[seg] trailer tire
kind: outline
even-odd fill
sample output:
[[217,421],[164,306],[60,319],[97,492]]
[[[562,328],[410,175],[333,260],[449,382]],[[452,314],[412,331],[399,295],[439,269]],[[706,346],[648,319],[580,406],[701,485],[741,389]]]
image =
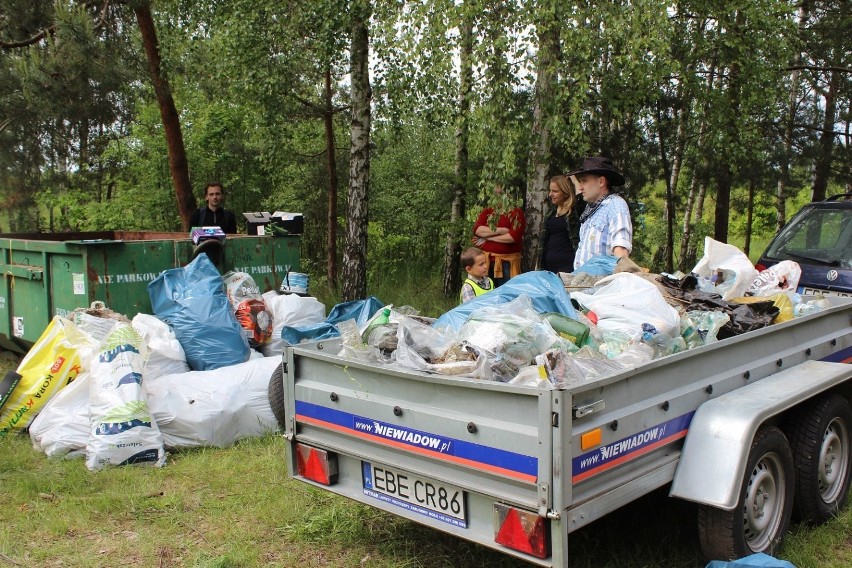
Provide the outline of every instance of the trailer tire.
[[765,426],[758,431],[752,442],[745,473],[740,488],[740,495],[736,507],[729,511],[707,505],[700,505],[698,511],[698,524],[701,549],[705,557],[711,559],[735,559],[761,552],[772,556],[779,550],[790,523],[794,490],[794,464],[790,446],[783,432],[775,426]]
[[852,411],[847,400],[838,394],[829,394],[797,411],[790,422],[789,436],[797,473],[793,517],[797,520],[819,525],[832,518],[843,506],[847,498],[852,472],[852,443],[849,438],[852,427]]
[[284,374],[283,362],[276,367],[271,376],[268,387],[268,396],[270,405],[279,427],[282,432],[285,430],[286,422],[286,399],[283,382]]

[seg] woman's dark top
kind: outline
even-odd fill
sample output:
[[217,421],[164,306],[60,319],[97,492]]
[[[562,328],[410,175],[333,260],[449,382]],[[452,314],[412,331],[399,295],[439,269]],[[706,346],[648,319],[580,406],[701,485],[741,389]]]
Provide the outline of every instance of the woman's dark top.
[[554,272],[574,272],[573,264],[576,250],[579,243],[579,232],[580,226],[578,208],[574,207],[571,213],[557,217],[555,209],[547,218],[545,222],[545,234],[543,242],[542,269]]

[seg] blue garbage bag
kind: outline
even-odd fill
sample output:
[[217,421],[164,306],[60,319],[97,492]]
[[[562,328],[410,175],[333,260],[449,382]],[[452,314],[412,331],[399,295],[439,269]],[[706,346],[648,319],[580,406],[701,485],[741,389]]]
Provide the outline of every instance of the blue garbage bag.
[[473,311],[488,306],[493,306],[506,303],[523,294],[530,298],[534,309],[540,313],[557,312],[572,318],[576,320],[576,312],[562,281],[555,273],[548,271],[534,271],[521,274],[511,279],[506,283],[492,291],[479,296],[472,300],[458,306],[440,316],[433,324],[433,328],[459,330]]
[[281,338],[291,345],[296,345],[305,340],[317,341],[337,337],[341,334],[335,325],[325,322],[297,327],[286,326],[282,327]]
[[194,370],[211,370],[244,362],[249,358],[250,348],[243,329],[236,318],[225,291],[222,277],[207,255],[201,254],[184,267],[165,270],[147,286],[154,314],[171,326],[186,355],[187,364]]
[[580,273],[584,273],[596,276],[606,276],[614,273],[618,258],[610,255],[599,255],[591,258],[579,268],[575,270],[572,274]]
[[355,300],[338,304],[333,307],[325,321],[332,324],[351,319],[355,319],[358,326],[360,327],[367,323],[374,314],[379,310],[383,308],[385,304],[375,297],[371,296],[362,300]]
[[796,568],[793,564],[787,561],[778,559],[763,553],[757,553],[740,559],[731,561],[723,561],[715,560],[707,564],[706,568]]
[[341,335],[335,324],[345,320],[354,319],[359,327],[367,323],[376,312],[384,307],[384,303],[372,296],[365,299],[349,301],[335,305],[323,323],[295,327],[289,326],[282,327],[281,337],[291,345],[295,345],[305,340],[316,341],[336,337]]

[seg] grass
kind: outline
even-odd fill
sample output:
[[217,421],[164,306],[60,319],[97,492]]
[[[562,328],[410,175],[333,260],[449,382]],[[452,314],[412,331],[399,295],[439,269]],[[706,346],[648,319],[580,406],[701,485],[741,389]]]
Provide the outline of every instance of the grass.
[[[0,442],[0,566],[267,567],[366,567],[385,568],[476,567],[519,568],[530,565],[289,479],[285,471],[283,438],[272,436],[250,440],[225,449],[205,448],[171,454],[163,469],[128,467],[89,472],[81,460],[51,460],[32,450],[27,437],[15,435]],[[571,535],[572,567],[704,567],[699,555],[694,505],[667,498],[660,490]],[[801,568],[852,566],[852,514],[848,509],[840,518],[818,528],[794,527],[782,556]]]
[[[207,448],[171,453],[164,469],[125,467],[89,473],[82,460],[51,460],[31,448],[28,437],[17,435],[0,440],[0,566],[95,566],[241,568],[266,567],[476,568],[522,568],[530,565],[504,555],[291,480],[286,474],[284,441],[276,435],[247,441],[225,449]],[[701,568],[707,564],[699,557],[695,506],[671,499],[659,490],[570,535],[571,567],[638,568],[656,567]],[[782,557],[800,568],[840,568],[852,565],[852,508],[847,508],[840,517],[820,527],[792,526]],[[387,304],[423,306],[422,297],[437,298],[438,280],[412,285],[412,276],[383,280],[373,293]],[[445,306],[437,299],[423,310],[424,315],[436,316],[455,304],[454,298]],[[16,367],[16,357],[0,351],[0,373]],[[330,291],[327,307],[334,305]]]

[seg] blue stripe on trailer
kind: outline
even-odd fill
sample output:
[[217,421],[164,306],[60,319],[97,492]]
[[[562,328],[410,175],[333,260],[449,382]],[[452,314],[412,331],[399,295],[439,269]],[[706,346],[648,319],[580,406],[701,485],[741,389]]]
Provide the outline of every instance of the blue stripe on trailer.
[[537,458],[517,453],[397,425],[302,401],[296,400],[297,421],[312,423],[376,442],[454,462],[469,465],[535,483],[538,471]]

